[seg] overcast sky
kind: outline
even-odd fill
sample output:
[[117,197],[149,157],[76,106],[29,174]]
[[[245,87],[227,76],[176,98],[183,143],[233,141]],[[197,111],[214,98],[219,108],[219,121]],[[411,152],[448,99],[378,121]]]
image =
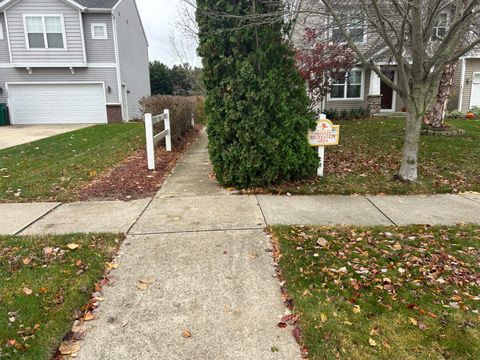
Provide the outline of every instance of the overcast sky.
[[[136,0],[142,20],[144,26],[146,31],[149,43],[149,52],[151,60],[159,60],[169,66],[186,61],[196,66],[200,66],[200,59],[196,56],[195,43],[181,32],[175,24],[179,15],[179,7],[182,3],[182,0]],[[175,53],[171,44],[171,37],[175,37],[175,41],[181,53],[182,60]]]

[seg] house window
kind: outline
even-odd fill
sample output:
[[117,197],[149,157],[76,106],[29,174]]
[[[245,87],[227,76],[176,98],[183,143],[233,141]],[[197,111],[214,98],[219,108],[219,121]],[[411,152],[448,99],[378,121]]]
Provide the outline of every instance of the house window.
[[330,99],[362,99],[363,79],[363,70],[351,70],[345,78],[340,80],[333,80],[332,87],[330,95]]
[[92,39],[108,39],[107,28],[106,24],[102,23],[92,23],[91,25],[91,29]]
[[[354,16],[353,14],[344,13],[340,15],[340,20],[344,27],[346,31],[350,36],[355,43],[365,43],[365,19]],[[337,43],[342,43],[347,42],[336,22],[332,19],[332,40]]]
[[4,24],[0,23],[0,40],[4,40],[3,25]]
[[443,40],[446,35],[448,31],[449,21],[449,17],[448,13],[444,12],[438,15],[438,18],[433,31],[432,40],[435,41],[439,41]]
[[65,35],[63,19],[62,15],[28,15],[24,17],[25,19],[25,23],[27,39],[27,47],[30,49],[65,49]]

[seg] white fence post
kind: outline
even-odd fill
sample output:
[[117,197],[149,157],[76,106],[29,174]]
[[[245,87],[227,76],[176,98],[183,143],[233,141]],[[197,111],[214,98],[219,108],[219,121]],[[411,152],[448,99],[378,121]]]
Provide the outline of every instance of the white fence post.
[[147,159],[148,169],[150,170],[154,170],[155,168],[154,148],[153,129],[152,114],[150,113],[146,113],[145,116],[145,125],[146,137]]
[[171,151],[172,146],[171,143],[171,137],[170,118],[170,114],[168,109],[166,109],[164,110],[165,120],[165,130],[168,130],[166,136],[165,135],[166,145],[166,151]]

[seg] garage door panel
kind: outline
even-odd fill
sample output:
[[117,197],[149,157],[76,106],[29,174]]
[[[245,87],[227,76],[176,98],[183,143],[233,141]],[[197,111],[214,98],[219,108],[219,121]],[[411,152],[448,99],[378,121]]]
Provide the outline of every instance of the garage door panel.
[[11,109],[13,124],[49,124],[88,123],[107,123],[104,89],[102,84],[9,84],[8,89],[9,104]]

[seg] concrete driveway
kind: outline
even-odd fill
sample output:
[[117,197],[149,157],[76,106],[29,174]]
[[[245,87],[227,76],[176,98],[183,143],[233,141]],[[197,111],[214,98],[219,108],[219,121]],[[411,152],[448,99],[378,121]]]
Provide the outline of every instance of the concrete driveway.
[[72,131],[94,125],[92,124],[56,124],[54,125],[24,125],[4,126],[0,126],[0,149],[3,149],[27,143],[52,136]]

